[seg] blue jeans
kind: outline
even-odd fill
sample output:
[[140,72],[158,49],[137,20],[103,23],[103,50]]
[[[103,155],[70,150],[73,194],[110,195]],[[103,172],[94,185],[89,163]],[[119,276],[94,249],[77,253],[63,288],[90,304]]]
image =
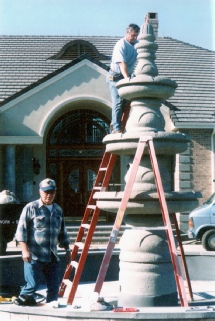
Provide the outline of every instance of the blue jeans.
[[24,274],[26,282],[26,284],[22,289],[20,295],[33,295],[35,292],[39,287],[41,283],[41,276],[45,276],[46,283],[47,287],[47,296],[46,301],[47,303],[53,301],[58,300],[58,294],[60,283],[59,275],[60,269],[60,263],[57,261],[48,262],[44,262],[33,260],[32,259],[31,263],[24,262]]
[[121,127],[121,120],[124,106],[125,106],[126,101],[122,98],[119,95],[118,90],[116,87],[116,85],[117,81],[113,81],[109,80],[109,74],[108,72],[106,81],[109,86],[112,100],[112,121],[113,131],[119,130],[123,129]]

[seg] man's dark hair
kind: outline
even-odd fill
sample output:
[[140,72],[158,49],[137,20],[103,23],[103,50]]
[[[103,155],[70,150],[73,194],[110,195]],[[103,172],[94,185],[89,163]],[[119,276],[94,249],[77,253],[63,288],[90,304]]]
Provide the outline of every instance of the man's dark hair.
[[133,30],[138,33],[139,33],[140,29],[141,28],[137,25],[132,23],[131,25],[130,23],[126,30],[127,32],[131,32],[129,31]]

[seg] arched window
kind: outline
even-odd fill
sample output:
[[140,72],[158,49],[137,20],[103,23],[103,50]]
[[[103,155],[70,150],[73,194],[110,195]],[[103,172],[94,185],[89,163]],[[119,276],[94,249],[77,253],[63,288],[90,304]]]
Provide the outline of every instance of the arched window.
[[104,146],[102,143],[103,138],[109,133],[109,121],[105,117],[98,113],[94,111],[88,110],[76,110],[65,115],[55,123],[50,131],[50,134],[48,140],[48,158],[57,157],[94,157],[96,156],[101,157],[104,152]]

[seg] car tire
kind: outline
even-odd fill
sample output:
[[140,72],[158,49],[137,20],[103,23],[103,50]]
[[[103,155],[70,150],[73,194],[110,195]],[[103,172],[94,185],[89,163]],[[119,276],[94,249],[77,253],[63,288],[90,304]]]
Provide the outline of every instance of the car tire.
[[202,245],[205,250],[210,251],[215,251],[215,229],[212,229],[207,231],[203,234],[202,241]]

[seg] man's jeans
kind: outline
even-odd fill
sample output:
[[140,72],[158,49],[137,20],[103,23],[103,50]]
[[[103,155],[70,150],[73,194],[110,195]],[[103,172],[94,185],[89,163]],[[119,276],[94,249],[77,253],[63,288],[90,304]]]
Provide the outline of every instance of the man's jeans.
[[121,121],[123,110],[125,106],[126,101],[119,96],[118,90],[116,87],[116,85],[117,81],[113,81],[109,80],[109,74],[108,72],[106,81],[109,86],[112,100],[112,121],[113,131],[121,130]]
[[33,295],[35,292],[39,287],[41,283],[41,276],[45,276],[46,283],[47,287],[47,297],[46,302],[48,303],[49,302],[58,300],[59,282],[60,263],[58,261],[48,262],[44,262],[33,260],[32,259],[31,263],[24,262],[24,271],[25,279],[27,283],[22,289],[20,295]]

